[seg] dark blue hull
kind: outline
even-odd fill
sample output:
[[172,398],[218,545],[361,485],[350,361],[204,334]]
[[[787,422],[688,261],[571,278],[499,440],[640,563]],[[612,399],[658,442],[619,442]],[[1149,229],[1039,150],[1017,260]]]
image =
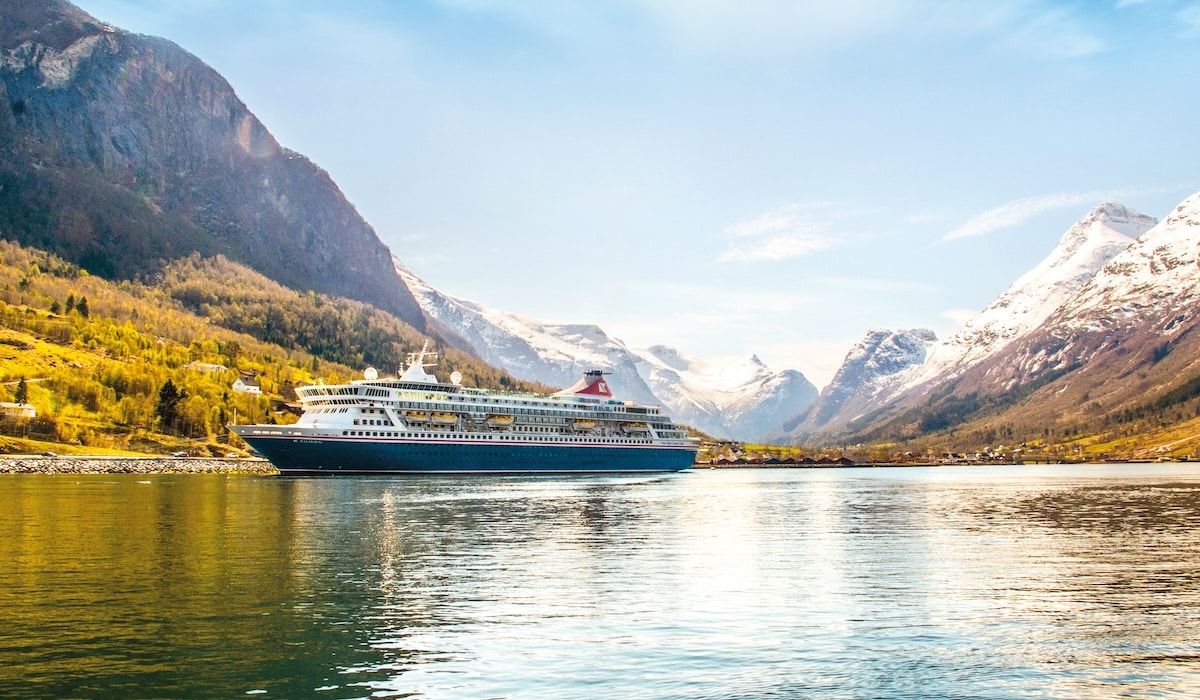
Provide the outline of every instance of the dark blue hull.
[[412,473],[540,473],[591,472],[664,472],[688,469],[694,464],[696,448],[639,445],[629,446],[580,444],[570,445],[541,443],[481,444],[426,440],[385,440],[243,435],[247,442],[283,472],[328,473],[360,473],[383,472]]

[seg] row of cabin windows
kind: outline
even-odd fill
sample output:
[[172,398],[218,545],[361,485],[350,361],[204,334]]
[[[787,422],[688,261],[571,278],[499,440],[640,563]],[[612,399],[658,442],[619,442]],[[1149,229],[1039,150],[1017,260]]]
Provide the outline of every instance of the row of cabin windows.
[[[305,395],[357,395],[379,397],[388,397],[392,394],[388,390],[365,387],[342,387],[340,388],[309,392]],[[544,401],[514,401],[506,399],[498,399],[463,397],[458,397],[463,401],[477,403],[487,403],[532,406],[549,407],[552,402]],[[605,410],[653,415],[658,413],[657,409],[637,407],[626,407],[622,406],[611,409],[602,406]],[[596,399],[583,399],[582,401],[589,403],[598,403]],[[427,399],[433,400],[435,395],[426,395]],[[596,406],[585,406],[584,408],[594,410]]]
[[[482,398],[460,397],[461,400],[469,402],[492,403],[506,403],[513,405],[535,406],[548,408],[552,406],[558,407],[562,404],[548,401],[512,401],[504,399],[492,399]],[[609,410],[619,412],[629,412],[643,414],[658,414],[657,409],[647,408],[617,406],[619,407],[600,406],[598,410]],[[599,404],[599,399],[584,399],[580,401],[592,404]],[[582,407],[589,410],[597,410],[596,406],[588,406]]]
[[[342,436],[369,437],[394,437],[443,438],[447,437],[447,433],[430,433],[426,432],[410,433],[379,431],[342,431]],[[632,440],[616,438],[590,438],[560,437],[558,441],[577,443],[589,442],[587,443],[602,442],[628,444],[651,444],[650,440],[641,439],[637,440]],[[456,439],[479,440],[492,440],[511,441],[523,439],[518,436],[465,434],[466,435],[454,435]]]
[[[459,404],[447,403],[434,403],[402,401],[397,404],[400,409],[421,410],[460,411],[483,412],[487,410],[481,407],[463,406]],[[547,414],[555,416],[572,417],[579,417],[577,413],[573,413],[568,410],[533,409],[513,408],[509,409],[505,406],[504,414],[527,415],[542,415]],[[656,416],[655,420],[663,420]]]
[[[390,426],[393,422],[386,420],[364,419],[354,419],[354,425],[373,425]],[[332,413],[343,413],[349,410],[345,408],[337,408],[335,409],[316,409],[311,412],[321,414]],[[365,414],[371,414],[386,415],[385,411],[380,408],[364,408],[359,411]],[[556,423],[555,419],[540,417],[531,418],[532,422],[543,423]],[[660,431],[664,437],[683,437],[682,433],[669,435],[664,432]],[[519,427],[518,430],[535,431],[535,427]],[[536,428],[536,432],[552,432],[549,428]]]
[[353,423],[356,425],[374,425],[389,426],[393,424],[389,421],[374,419],[354,419]]
[[[414,402],[399,402],[399,408],[426,410],[457,410],[480,411],[484,410],[450,404],[430,404]],[[533,415],[549,413],[555,416],[562,416],[571,417],[571,413],[563,411],[548,411],[536,409],[512,409],[504,413],[523,415]],[[313,401],[312,405],[347,404],[354,404],[358,401],[335,399],[324,401]],[[362,412],[384,414],[384,409],[364,408]],[[539,418],[536,422],[553,422],[547,418]]]
[[[394,424],[390,420],[360,419],[354,419],[354,425],[382,425],[389,426]],[[386,415],[384,409],[366,408],[360,411],[365,414],[373,414]],[[539,417],[528,419],[536,423],[559,423],[555,419]],[[534,427],[519,427],[516,429],[531,431]],[[542,428],[538,428],[538,432],[552,432],[548,429]]]

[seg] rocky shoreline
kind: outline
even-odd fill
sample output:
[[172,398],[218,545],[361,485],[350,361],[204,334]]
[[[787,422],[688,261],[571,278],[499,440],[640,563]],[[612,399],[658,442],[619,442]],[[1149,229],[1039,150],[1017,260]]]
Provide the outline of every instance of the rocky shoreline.
[[280,472],[267,461],[259,459],[225,459],[203,458],[71,456],[13,456],[0,458],[0,474],[221,474],[274,475]]

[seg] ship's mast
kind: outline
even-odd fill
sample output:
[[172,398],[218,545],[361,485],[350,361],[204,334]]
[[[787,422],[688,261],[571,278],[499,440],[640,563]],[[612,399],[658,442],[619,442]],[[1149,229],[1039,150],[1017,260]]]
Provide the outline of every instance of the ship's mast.
[[437,382],[436,376],[425,372],[425,367],[435,367],[438,353],[428,351],[429,342],[426,338],[420,351],[415,353],[408,353],[406,359],[406,367],[403,371],[402,378],[406,381],[433,383]]
[[[427,338],[423,344],[422,349],[416,353],[407,353],[406,362],[408,368],[418,366],[423,368],[436,366],[438,353],[428,351],[429,342]],[[425,362],[428,356],[434,362]]]

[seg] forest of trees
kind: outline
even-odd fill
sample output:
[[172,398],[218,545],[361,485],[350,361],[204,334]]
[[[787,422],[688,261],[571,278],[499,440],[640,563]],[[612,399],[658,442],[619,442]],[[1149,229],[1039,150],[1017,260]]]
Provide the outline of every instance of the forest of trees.
[[[321,379],[332,384],[356,376],[368,364],[393,372],[406,353],[418,349],[426,339],[394,317],[361,303],[287,289],[227,260],[190,258],[169,267],[161,278],[143,283],[106,281],[46,253],[0,240],[0,384],[0,400],[14,401],[19,390],[38,413],[34,420],[0,420],[0,434],[99,447],[152,451],[173,449],[186,442],[215,444],[229,439],[223,427],[236,414],[239,422],[290,422],[295,417],[275,409],[279,400],[295,399],[294,387]],[[464,353],[452,349],[445,351],[438,372],[462,371],[468,383],[495,388],[532,388]],[[240,394],[230,387],[241,373],[256,377],[264,395]]]

